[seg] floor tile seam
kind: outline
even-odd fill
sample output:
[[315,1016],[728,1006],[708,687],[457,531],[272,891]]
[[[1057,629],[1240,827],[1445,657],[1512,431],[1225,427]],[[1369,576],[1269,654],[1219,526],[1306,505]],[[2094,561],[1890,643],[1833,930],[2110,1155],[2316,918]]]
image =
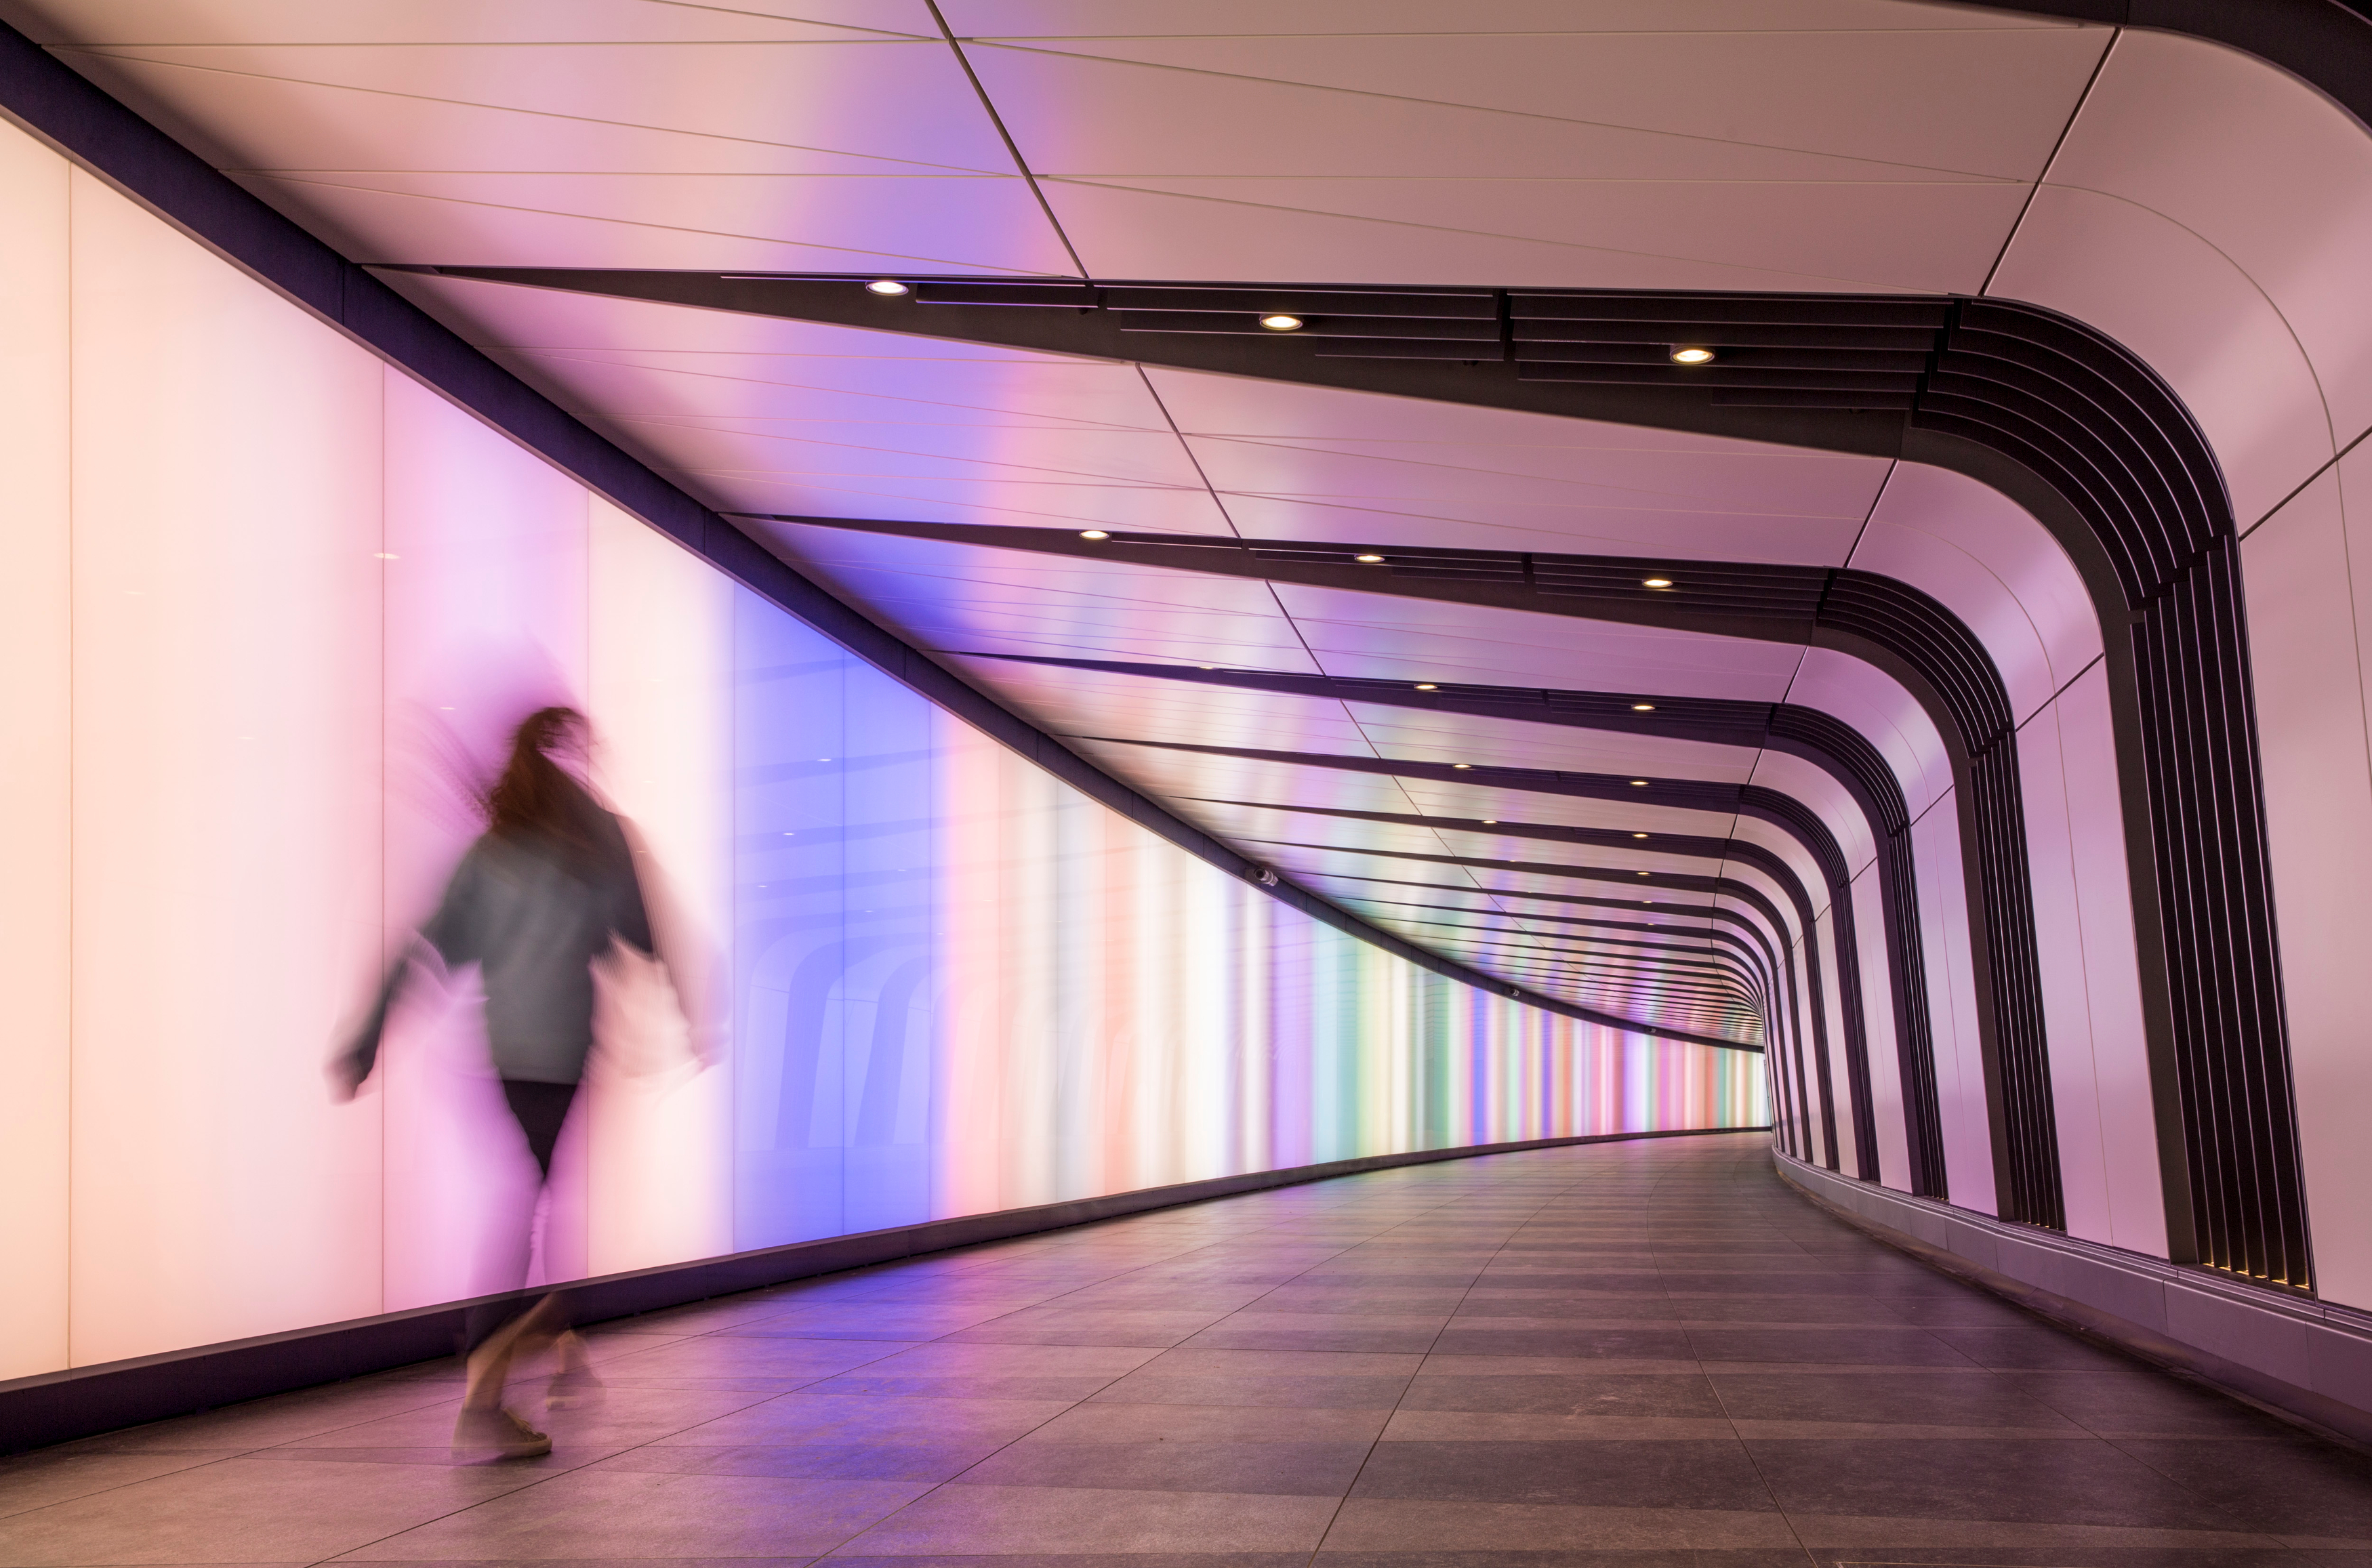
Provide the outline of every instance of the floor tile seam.
[[[2222,1516],[2234,1520],[2234,1530],[2242,1533],[2259,1533],[2241,1520],[2227,1506],[2205,1495],[2178,1476],[2125,1446],[2125,1443],[2134,1439],[2121,1439],[2092,1433],[2093,1439],[2172,1484],[2188,1496]],[[2267,1535],[2278,1538],[2278,1531],[2263,1531]]]
[[[1697,1361],[1700,1376],[1713,1394],[1731,1434],[1731,1439],[1745,1456],[1781,1520],[1809,1564],[1819,1565],[1820,1558],[1804,1538],[1769,1479],[1747,1437],[1738,1427],[1738,1417],[1732,1413],[1715,1380],[1700,1356]],[[1732,1162],[1733,1180],[1741,1165]],[[1689,1341],[1692,1352],[1697,1347],[1692,1336]]]
[[0,1519],[23,1518],[50,1509],[85,1502],[118,1491],[172,1476],[184,1475],[195,1470],[203,1469],[265,1451],[263,1447],[222,1452],[187,1466],[110,1484],[29,1507],[0,1513]]
[[[1366,1467],[1373,1459],[1407,1397],[1410,1388],[1423,1373],[1425,1360],[1432,1354],[1432,1348],[1448,1330],[1446,1323],[1420,1357],[1416,1367],[1395,1396],[1392,1406],[1345,1486],[1309,1554],[1306,1568],[1315,1568],[1317,1558],[1323,1552],[1326,1541],[1337,1525]],[[1461,1303],[1474,1286],[1471,1281],[1461,1295]],[[1541,1199],[1541,1208],[1553,1200],[1553,1195]],[[1570,1184],[1559,1192],[1572,1190]]]
[[1064,1404],[1063,1408],[1012,1436],[957,1472],[925,1487],[923,1491],[882,1515],[866,1522],[824,1551],[814,1554],[810,1561],[818,1563],[835,1554],[861,1536],[882,1526],[948,1487],[960,1483],[963,1476],[989,1463],[1032,1434],[1090,1402],[1099,1394],[1140,1369],[1133,1368],[1110,1377],[1089,1393]]

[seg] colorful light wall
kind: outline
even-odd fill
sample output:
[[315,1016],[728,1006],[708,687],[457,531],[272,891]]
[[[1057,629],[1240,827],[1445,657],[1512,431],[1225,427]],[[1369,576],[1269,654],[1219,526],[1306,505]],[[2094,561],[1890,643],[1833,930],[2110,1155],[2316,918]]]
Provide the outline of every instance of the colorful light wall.
[[0,989],[9,1023],[0,1040],[0,1377],[29,1375],[449,1301],[487,1287],[534,1197],[484,1058],[471,978],[418,989],[392,1022],[380,1074],[359,1101],[332,1103],[322,1063],[478,828],[470,802],[519,714],[561,700],[592,714],[596,784],[634,827],[669,966],[622,960],[603,978],[603,1050],[559,1156],[535,1276],[564,1279],[940,1217],[1373,1153],[1610,1132],[1762,1123],[1762,1058],[1604,1031],[1456,984],[1310,921],[1056,782],[555,472],[24,136],[0,128],[0,306],[10,335],[0,366]]

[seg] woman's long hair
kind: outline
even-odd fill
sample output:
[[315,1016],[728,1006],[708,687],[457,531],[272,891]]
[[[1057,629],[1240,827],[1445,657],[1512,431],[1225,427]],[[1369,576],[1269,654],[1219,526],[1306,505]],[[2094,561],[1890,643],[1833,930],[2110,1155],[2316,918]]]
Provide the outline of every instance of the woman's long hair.
[[586,726],[583,715],[570,707],[552,705],[530,714],[517,726],[507,763],[485,797],[490,834],[517,841],[542,838],[578,854],[596,849],[589,824],[599,808],[586,788],[552,760],[552,753],[582,738]]

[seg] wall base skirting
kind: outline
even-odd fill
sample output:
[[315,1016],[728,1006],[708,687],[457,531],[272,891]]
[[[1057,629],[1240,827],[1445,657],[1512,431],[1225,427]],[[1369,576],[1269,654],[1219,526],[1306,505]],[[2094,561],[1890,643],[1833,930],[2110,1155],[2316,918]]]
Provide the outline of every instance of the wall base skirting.
[[[459,1346],[465,1313],[477,1302],[459,1302],[0,1382],[0,1454],[35,1447],[454,1354]],[[1561,1146],[1661,1138],[1770,1132],[1761,1127],[1678,1130],[1524,1141],[1398,1153],[1226,1177],[803,1242],[567,1283],[578,1323],[591,1323],[851,1269],[1222,1197],[1399,1167]]]
[[1851,1179],[1773,1149],[1777,1173],[1821,1207],[1888,1243],[2029,1309],[2155,1363],[2190,1374],[2275,1411],[2360,1445],[2372,1445],[2372,1315],[2050,1231],[2015,1224]]

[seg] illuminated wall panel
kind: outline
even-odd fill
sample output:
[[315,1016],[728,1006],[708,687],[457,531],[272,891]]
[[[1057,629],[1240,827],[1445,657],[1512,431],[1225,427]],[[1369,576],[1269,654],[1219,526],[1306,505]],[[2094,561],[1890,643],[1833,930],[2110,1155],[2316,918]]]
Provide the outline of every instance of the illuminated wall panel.
[[559,1155],[529,1278],[563,1280],[919,1221],[1364,1155],[1576,1134],[1761,1124],[1762,1058],[1601,1030],[1457,984],[1311,921],[1081,795],[821,637],[16,134],[0,130],[0,303],[13,331],[0,379],[10,505],[0,549],[1,802],[10,814],[0,1154],[10,1288],[0,1295],[0,1375],[19,1376],[448,1301],[517,1281],[535,1183],[486,1063],[473,975],[421,976],[390,1022],[378,1075],[358,1101],[332,1104],[321,1071],[481,826],[475,801],[524,712],[567,702],[592,716],[591,779],[630,823],[666,962],[617,961],[600,980],[601,1047]]
[[379,1308],[376,1143],[325,1101],[320,1076],[323,1038],[378,905],[378,522],[382,366],[100,183],[72,176],[73,877],[72,1354],[79,1363],[367,1314]]
[[7,1018],[0,1041],[0,1249],[11,1286],[0,1292],[0,1380],[62,1365],[66,1358],[71,859],[71,542],[69,500],[68,166],[24,137],[0,134],[0,213],[6,214],[7,239],[0,245],[0,1003]]

